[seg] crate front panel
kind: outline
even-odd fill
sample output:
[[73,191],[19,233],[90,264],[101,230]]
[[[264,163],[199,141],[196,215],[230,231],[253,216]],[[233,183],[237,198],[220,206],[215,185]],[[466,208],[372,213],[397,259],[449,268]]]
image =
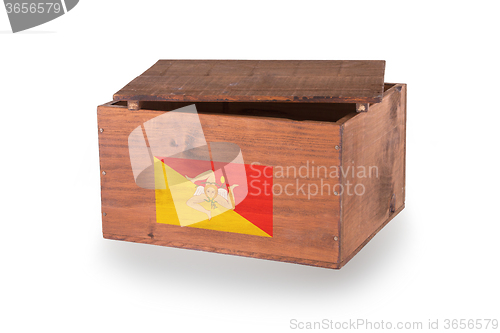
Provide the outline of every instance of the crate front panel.
[[[333,194],[335,186],[340,186],[334,170],[338,170],[340,163],[339,151],[334,148],[340,144],[340,126],[335,123],[213,114],[199,114],[199,119],[206,141],[212,146],[218,143],[231,143],[238,146],[246,164],[262,168],[267,167],[266,173],[271,175],[272,210],[266,210],[258,204],[254,205],[256,213],[250,218],[264,230],[266,234],[244,233],[210,230],[210,223],[217,219],[203,221],[201,228],[175,225],[160,219],[159,208],[158,190],[143,188],[137,185],[131,165],[128,143],[129,134],[141,125],[166,112],[145,110],[131,111],[119,106],[107,105],[98,107],[99,142],[101,174],[101,191],[104,237],[116,239],[270,259],[329,267],[334,267],[339,261],[339,236],[340,206],[339,197]],[[259,222],[259,214],[271,214],[271,226]]]

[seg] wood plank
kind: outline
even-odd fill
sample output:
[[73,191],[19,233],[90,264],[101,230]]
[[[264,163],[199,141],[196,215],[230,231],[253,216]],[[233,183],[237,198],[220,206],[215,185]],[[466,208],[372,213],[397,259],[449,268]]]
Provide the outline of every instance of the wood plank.
[[[387,90],[381,103],[370,106],[369,112],[358,113],[344,122],[342,126],[342,168],[346,173],[341,182],[346,189],[350,185],[353,195],[343,194],[341,200],[341,260],[343,265],[384,225],[398,213],[404,207],[405,197],[405,153],[406,119],[406,84],[397,84]],[[358,194],[364,191],[363,195],[356,195],[353,190],[355,185],[359,185]],[[350,172],[354,166],[355,175]],[[368,171],[372,166],[372,173]]]
[[[305,194],[299,193],[293,196],[275,195],[273,199],[273,237],[271,238],[156,223],[155,191],[138,187],[135,183],[130,164],[128,148],[128,136],[137,126],[165,112],[148,110],[127,111],[126,106],[111,105],[98,107],[98,126],[104,130],[99,133],[99,140],[101,171],[105,171],[106,175],[101,174],[101,193],[103,217],[103,233],[106,238],[126,240],[222,253],[226,253],[326,267],[335,268],[339,260],[339,242],[333,239],[339,235],[338,222],[340,218],[340,201],[338,195],[319,195],[309,199]],[[210,114],[199,114],[207,142],[233,142],[240,147],[246,163],[256,162],[270,166],[303,166],[314,161],[315,165],[340,166],[340,153],[332,147],[340,144],[340,126],[333,122],[301,121],[287,119]],[[296,181],[292,174],[281,178],[274,177],[273,182],[281,187]],[[320,186],[322,181],[317,177],[307,177],[299,181]],[[331,186],[337,185],[340,179],[329,179]]]
[[154,238],[148,238],[129,236],[122,236],[111,234],[103,234],[103,237],[107,239],[140,243],[163,246],[195,250],[209,252],[213,252],[254,258],[278,261],[297,264],[319,267],[334,269],[340,268],[340,263],[304,259],[287,256],[269,255],[257,252],[242,251],[220,248],[215,251],[213,247],[205,247],[197,246],[194,244],[186,244],[173,241],[161,240]]
[[128,84],[114,95],[114,100],[201,102],[285,102],[322,103],[376,103],[381,101],[383,94],[385,61],[352,61],[324,60],[320,61],[246,60],[160,60],[148,70]]

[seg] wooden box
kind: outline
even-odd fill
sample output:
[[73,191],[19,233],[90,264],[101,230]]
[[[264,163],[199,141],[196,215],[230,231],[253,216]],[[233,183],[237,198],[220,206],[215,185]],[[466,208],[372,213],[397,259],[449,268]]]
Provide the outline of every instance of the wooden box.
[[281,61],[211,60],[161,60],[114,95],[113,101],[98,107],[98,122],[101,177],[102,225],[104,238],[199,250],[332,268],[341,268],[385,225],[404,208],[405,182],[406,84],[384,84],[385,61]]

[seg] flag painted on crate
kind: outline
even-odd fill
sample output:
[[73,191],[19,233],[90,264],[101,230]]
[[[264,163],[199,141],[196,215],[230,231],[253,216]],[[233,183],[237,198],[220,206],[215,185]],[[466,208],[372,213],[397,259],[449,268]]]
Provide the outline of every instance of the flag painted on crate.
[[255,164],[245,164],[242,152],[238,145],[230,142],[207,142],[194,105],[157,116],[135,129],[129,136],[129,150],[132,169],[137,186],[155,190],[156,212],[156,223],[174,225],[181,227],[205,229],[267,237],[273,237],[273,197],[272,192],[273,178],[272,167]]
[[[272,237],[273,228],[272,224],[273,202],[269,189],[272,184],[272,177],[268,177],[262,170],[265,166],[255,165],[244,165],[246,174],[239,184],[230,170],[214,169],[202,171],[206,161],[189,161],[189,168],[183,169],[182,165],[189,160],[179,161],[169,158],[155,158],[155,179],[166,182],[164,188],[155,190],[157,222],[167,224],[245,234],[267,237]],[[252,189],[245,197],[240,189],[240,184],[247,184],[251,183]],[[227,182],[226,178],[233,180],[231,184]]]

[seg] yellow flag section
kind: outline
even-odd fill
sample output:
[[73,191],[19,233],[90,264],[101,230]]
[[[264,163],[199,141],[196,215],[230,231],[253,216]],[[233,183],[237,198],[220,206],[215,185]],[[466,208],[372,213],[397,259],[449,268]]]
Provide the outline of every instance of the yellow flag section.
[[[193,196],[197,187],[183,176],[155,157],[154,160],[155,182],[166,182],[165,186],[162,184],[157,184],[155,192],[156,202],[156,215],[157,223],[169,224],[174,225],[229,232],[269,237],[269,235],[236,212],[227,209],[218,204],[216,209],[211,209],[210,203],[206,202],[200,203],[204,208],[211,211],[212,218],[209,221],[207,215],[192,208],[187,205],[187,201]],[[176,185],[169,186],[168,182]]]

